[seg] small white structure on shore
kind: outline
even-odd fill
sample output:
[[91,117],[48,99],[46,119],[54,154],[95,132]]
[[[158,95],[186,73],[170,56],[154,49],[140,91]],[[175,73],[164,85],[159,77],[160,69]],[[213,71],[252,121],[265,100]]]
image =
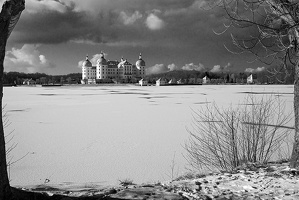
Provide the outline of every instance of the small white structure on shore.
[[25,79],[23,82],[23,85],[35,85],[36,83],[37,82],[31,79],[33,78],[29,79]]
[[202,83],[205,84],[209,83],[210,81],[210,79],[206,76],[202,79]]
[[253,84],[254,83],[253,79],[253,75],[251,73],[251,75],[247,77],[247,84]]
[[141,79],[140,81],[139,79],[139,84],[140,86],[144,86],[148,85],[148,81],[143,79]]
[[175,79],[171,79],[168,83],[169,84],[173,84],[171,85],[176,84],[177,84],[176,80]]
[[177,84],[184,84],[183,80],[181,79],[180,78],[177,82]]
[[166,85],[166,81],[162,78],[158,79],[156,82],[156,86],[161,86]]

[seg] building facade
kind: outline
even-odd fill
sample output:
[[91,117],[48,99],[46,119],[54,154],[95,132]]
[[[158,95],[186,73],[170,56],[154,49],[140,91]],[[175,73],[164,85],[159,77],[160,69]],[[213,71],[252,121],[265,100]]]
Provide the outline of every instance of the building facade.
[[137,60],[135,66],[123,58],[119,61],[114,61],[106,60],[103,52],[101,52],[100,57],[97,61],[96,66],[93,66],[89,60],[87,55],[86,59],[82,65],[82,84],[94,84],[103,80],[111,80],[115,82],[137,82],[141,79],[145,77],[145,68],[146,66],[141,54],[139,55],[139,59]]

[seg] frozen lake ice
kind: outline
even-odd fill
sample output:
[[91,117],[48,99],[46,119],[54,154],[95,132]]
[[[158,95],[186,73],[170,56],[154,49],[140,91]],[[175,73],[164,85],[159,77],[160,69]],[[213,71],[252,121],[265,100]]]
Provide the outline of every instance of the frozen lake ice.
[[52,183],[61,183],[65,182],[82,183],[98,182],[107,185],[119,184],[118,180],[131,179],[136,183],[170,180],[170,167],[173,157],[176,164],[175,169],[178,174],[185,173],[186,162],[183,156],[185,152],[183,146],[188,137],[186,129],[192,122],[192,111],[197,109],[209,102],[215,101],[219,106],[239,105],[248,92],[257,95],[267,95],[272,92],[280,94],[287,104],[286,111],[290,112],[293,108],[293,86],[289,85],[206,85],[157,87],[153,86],[143,87],[130,85],[124,86],[104,86],[97,86],[32,87],[10,87],[4,88],[4,103],[8,118],[11,124],[6,130],[7,134],[13,130],[13,137],[12,143],[17,143],[17,147],[11,152],[14,161],[29,153],[28,155],[10,167],[10,177],[12,185],[30,185],[43,184],[47,178]]

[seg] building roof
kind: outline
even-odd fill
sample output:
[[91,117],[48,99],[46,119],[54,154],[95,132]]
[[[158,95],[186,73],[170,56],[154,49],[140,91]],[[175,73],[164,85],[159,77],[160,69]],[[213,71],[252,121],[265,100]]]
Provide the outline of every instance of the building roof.
[[86,59],[83,63],[82,66],[85,67],[92,67],[92,63],[89,61],[88,56],[87,54]]
[[[130,66],[134,67],[132,68],[133,70],[140,69],[141,66],[145,66],[145,63],[142,57],[140,52],[139,59],[138,61],[137,59],[136,65],[131,64],[127,59],[120,58],[122,59],[119,61],[115,60],[115,61],[106,60],[103,52],[100,53],[100,57],[97,61],[97,65],[104,65],[108,67],[109,68],[118,68],[126,66]],[[86,60],[83,62],[82,67],[93,67],[91,62],[89,61],[88,56],[86,56]]]
[[102,52],[100,53],[100,57],[97,61],[97,64],[103,65],[107,65],[107,62],[104,56],[104,53]]
[[108,68],[117,68],[119,63],[118,61],[107,61]]
[[139,70],[140,68],[140,66],[145,66],[145,62],[142,58],[142,56],[140,52],[139,58],[136,62],[136,65]]
[[133,65],[131,63],[126,60],[124,64],[122,65]]
[[128,61],[123,59],[122,57],[121,60],[118,64],[118,68],[119,68],[125,65],[131,65],[132,67],[132,64],[128,62]]

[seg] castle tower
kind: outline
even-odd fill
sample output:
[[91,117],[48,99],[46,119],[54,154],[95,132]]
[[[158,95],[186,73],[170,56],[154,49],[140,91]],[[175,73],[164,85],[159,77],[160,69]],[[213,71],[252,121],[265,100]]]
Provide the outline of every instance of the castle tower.
[[100,57],[97,61],[96,72],[96,78],[99,79],[103,79],[107,78],[107,62],[105,58],[104,54],[101,50]]
[[90,77],[88,77],[89,72],[92,67],[92,64],[89,60],[88,56],[87,54],[86,59],[82,64],[82,80],[86,80]]
[[144,60],[142,59],[142,55],[140,52],[139,58],[136,62],[136,67],[139,72],[140,77],[143,78],[145,77],[145,69],[146,65]]

